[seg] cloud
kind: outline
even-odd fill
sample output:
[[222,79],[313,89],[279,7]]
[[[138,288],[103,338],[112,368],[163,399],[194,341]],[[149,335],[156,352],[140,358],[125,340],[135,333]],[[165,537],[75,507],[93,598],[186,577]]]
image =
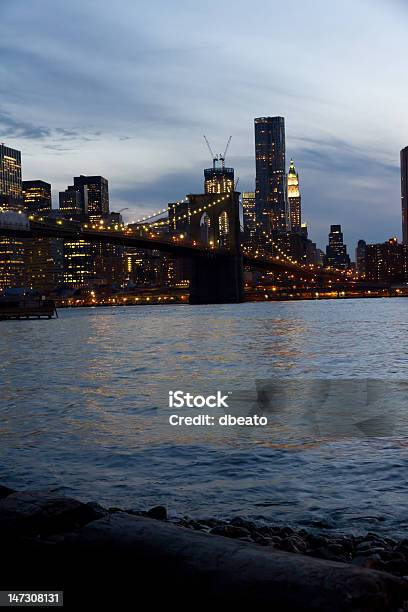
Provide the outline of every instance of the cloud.
[[39,139],[43,139],[49,136],[51,132],[50,129],[44,126],[39,126],[14,118],[10,115],[0,110],[0,138],[16,138]]

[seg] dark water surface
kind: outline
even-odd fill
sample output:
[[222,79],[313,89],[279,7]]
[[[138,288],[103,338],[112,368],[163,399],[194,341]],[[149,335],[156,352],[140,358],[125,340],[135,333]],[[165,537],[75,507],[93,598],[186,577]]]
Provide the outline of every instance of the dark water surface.
[[[408,299],[383,299],[260,303],[218,306],[149,306],[62,310],[57,321],[0,322],[0,483],[17,488],[45,488],[109,505],[140,509],[163,502],[172,512],[203,516],[250,516],[295,525],[310,525],[321,521],[329,527],[347,530],[373,530],[406,535],[408,524],[408,426],[408,403],[400,402],[396,410],[387,406],[387,393],[383,394],[369,423],[380,424],[358,436],[335,414],[325,414],[322,428],[315,409],[312,426],[305,402],[272,416],[267,428],[173,428],[168,425],[167,391],[181,389],[206,394],[218,389],[244,395],[254,389],[255,381],[279,378],[342,381],[353,391],[346,379],[408,380]],[[361,410],[357,395],[354,410]]]

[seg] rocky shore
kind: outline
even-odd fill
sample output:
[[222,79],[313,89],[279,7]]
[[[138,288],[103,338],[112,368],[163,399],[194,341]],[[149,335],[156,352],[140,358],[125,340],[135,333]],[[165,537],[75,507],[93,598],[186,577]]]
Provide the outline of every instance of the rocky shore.
[[160,505],[145,512],[136,512],[136,514],[152,517],[161,520],[166,520],[189,529],[200,531],[211,535],[222,536],[256,544],[271,549],[306,555],[317,558],[347,563],[351,563],[356,566],[384,571],[408,579],[408,538],[399,540],[387,537],[383,537],[371,532],[359,536],[347,535],[332,535],[324,531],[320,533],[315,530],[298,529],[288,526],[258,525],[254,522],[241,517],[235,517],[230,520],[220,520],[215,518],[198,520],[187,517],[176,519],[168,519],[166,509]]
[[[363,536],[335,535],[273,525],[257,524],[242,517],[235,517],[230,520],[208,519],[199,520],[188,517],[169,518],[166,508],[158,506],[145,511],[104,508],[96,503],[84,503],[49,492],[29,491],[19,492],[0,486],[0,537],[3,557],[9,560],[2,573],[2,588],[11,588],[18,583],[18,588],[38,588],[39,575],[43,585],[45,575],[50,588],[60,588],[69,594],[63,601],[77,605],[78,589],[86,583],[92,603],[100,594],[104,604],[115,592],[115,599],[110,602],[116,606],[120,597],[129,596],[129,585],[134,585],[136,575],[139,592],[148,591],[150,597],[159,601],[163,594],[168,602],[174,600],[181,606],[191,589],[199,590],[200,598],[207,603],[222,601],[228,603],[245,601],[274,604],[273,610],[318,610],[367,612],[384,610],[399,611],[408,609],[408,540],[398,540],[369,533]],[[93,582],[88,568],[97,569],[97,582]],[[106,585],[103,597],[100,592],[101,585]]]

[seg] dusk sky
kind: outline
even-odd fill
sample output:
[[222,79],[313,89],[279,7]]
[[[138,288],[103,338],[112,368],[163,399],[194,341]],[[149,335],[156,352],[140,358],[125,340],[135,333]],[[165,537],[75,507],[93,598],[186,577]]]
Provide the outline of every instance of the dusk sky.
[[308,223],[310,237],[322,247],[327,241],[328,225],[341,222],[351,255],[359,237],[375,243],[401,233],[399,151],[408,144],[408,83],[406,66],[408,54],[408,11],[403,0],[290,1],[260,0],[254,2],[225,0],[213,1],[151,0],[147,3],[135,0],[19,0],[13,3],[0,2],[0,140],[23,151],[23,179],[43,179],[53,184],[54,207],[58,207],[58,195],[78,174],[100,174],[109,179],[112,211],[126,207],[125,220],[133,220],[191,192],[202,193],[203,169],[211,162],[202,135],[206,134],[215,150],[222,151],[230,134],[232,138],[227,162],[240,178],[239,190],[253,190],[255,174],[253,120],[255,116],[282,115],[286,119],[287,163],[293,155],[301,180],[303,216]]

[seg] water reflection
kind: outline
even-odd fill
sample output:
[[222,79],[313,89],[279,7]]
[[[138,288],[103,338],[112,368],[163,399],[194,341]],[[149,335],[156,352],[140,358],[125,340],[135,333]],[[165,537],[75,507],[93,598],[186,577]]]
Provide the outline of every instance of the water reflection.
[[[408,500],[405,476],[408,465],[404,386],[367,385],[362,379],[406,380],[408,360],[405,344],[408,303],[407,299],[293,302],[194,307],[182,306],[63,310],[58,320],[47,322],[2,322],[0,329],[0,450],[1,480],[13,487],[51,487],[111,504],[133,507],[163,502],[179,512],[264,515],[288,521],[300,522],[323,517],[341,523],[353,515],[356,523],[366,525],[369,516],[383,516],[383,529],[400,529],[408,515]],[[268,429],[176,430],[168,426],[167,390],[192,389],[201,393],[222,389],[234,391],[236,413],[261,411],[271,419]],[[340,406],[332,400],[340,393],[333,381],[362,380],[360,387],[349,383],[341,390],[345,401]],[[292,383],[272,389],[272,397],[265,394],[265,384],[278,377]],[[295,385],[309,381],[300,393]]]

